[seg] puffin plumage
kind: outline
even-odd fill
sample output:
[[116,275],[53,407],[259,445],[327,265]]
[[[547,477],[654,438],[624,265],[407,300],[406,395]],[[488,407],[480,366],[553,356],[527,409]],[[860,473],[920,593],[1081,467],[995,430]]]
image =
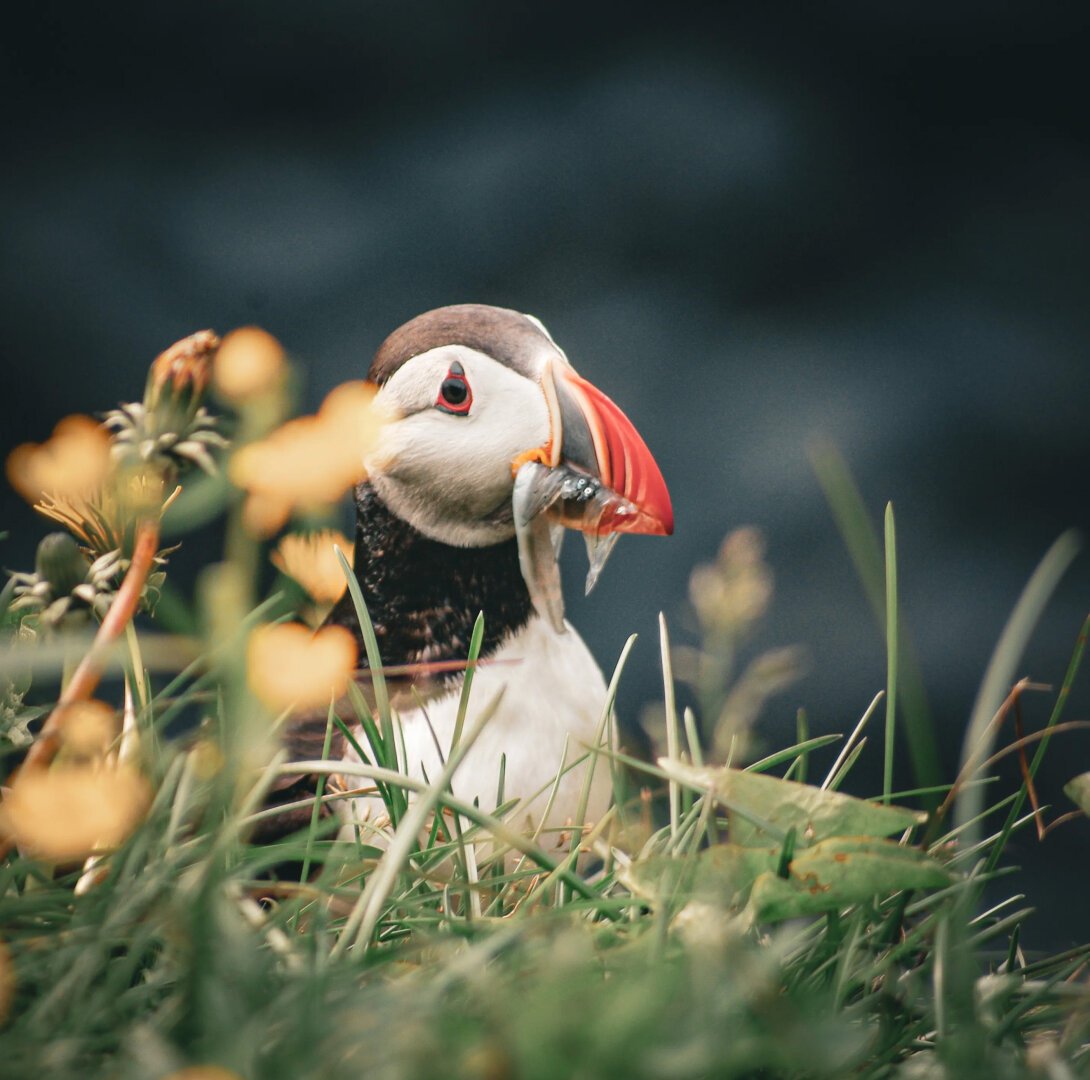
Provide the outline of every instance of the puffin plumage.
[[[564,617],[553,548],[562,525],[584,531],[593,560],[600,540],[624,531],[666,534],[672,531],[672,512],[664,481],[646,446],[616,405],[577,374],[539,320],[507,309],[467,303],[429,311],[396,329],[380,346],[368,371],[386,420],[379,445],[365,461],[369,478],[356,489],[355,573],[376,634],[384,668],[421,672],[402,681],[398,713],[404,740],[404,770],[417,779],[437,777],[451,745],[469,645],[477,614],[483,612],[485,633],[472,690],[466,727],[502,693],[498,706],[453,778],[454,794],[490,810],[496,805],[501,759],[505,762],[504,798],[521,800],[508,822],[529,831],[544,826],[543,839],[574,822],[587,765],[567,771],[554,796],[548,822],[540,821],[552,783],[562,766],[582,757],[595,735],[606,701],[606,681],[586,646]],[[365,842],[381,843],[390,828],[380,799],[361,796],[345,802],[344,820],[365,827]],[[289,753],[311,757],[325,714],[297,720],[288,734]],[[586,818],[596,820],[609,805],[609,768],[597,765]],[[352,601],[346,594],[327,620],[361,635]],[[297,798],[309,781],[301,777],[289,780],[279,798]],[[356,760],[348,741],[337,738],[333,756]]]

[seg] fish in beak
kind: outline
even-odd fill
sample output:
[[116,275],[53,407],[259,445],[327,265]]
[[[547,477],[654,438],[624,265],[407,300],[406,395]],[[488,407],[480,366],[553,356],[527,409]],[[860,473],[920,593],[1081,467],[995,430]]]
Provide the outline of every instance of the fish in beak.
[[557,560],[565,528],[583,532],[589,563],[585,592],[590,593],[620,533],[672,535],[673,515],[670,497],[659,467],[630,420],[611,399],[578,374],[564,361],[552,359],[544,366],[541,385],[549,409],[550,441],[520,456],[514,463],[513,511],[522,573],[536,608],[560,633],[565,631],[563,599]]

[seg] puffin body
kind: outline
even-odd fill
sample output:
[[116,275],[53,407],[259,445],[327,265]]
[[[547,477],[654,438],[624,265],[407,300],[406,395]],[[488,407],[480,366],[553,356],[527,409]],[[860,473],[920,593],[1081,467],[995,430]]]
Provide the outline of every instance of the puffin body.
[[[464,731],[487,709],[492,714],[452,779],[455,795],[491,811],[501,799],[519,801],[506,820],[520,830],[558,830],[574,825],[590,756],[552,787],[561,768],[585,757],[596,735],[608,695],[602,673],[582,640],[564,618],[556,556],[563,529],[583,531],[591,560],[588,590],[619,532],[670,533],[673,515],[664,481],[646,446],[617,405],[580,376],[536,318],[485,305],[459,305],[429,311],[399,328],[379,347],[369,371],[385,421],[378,446],[365,461],[369,479],[356,490],[355,573],[377,637],[383,668],[391,672],[404,746],[403,770],[418,780],[435,780],[450,752],[474,622],[483,613],[485,631]],[[382,844],[391,827],[380,799],[361,796],[346,802],[345,824],[359,825],[365,842]],[[608,805],[610,768],[597,762],[586,821],[599,818]],[[352,601],[346,594],[327,620],[360,634]],[[336,751],[345,760],[358,760],[344,742]]]

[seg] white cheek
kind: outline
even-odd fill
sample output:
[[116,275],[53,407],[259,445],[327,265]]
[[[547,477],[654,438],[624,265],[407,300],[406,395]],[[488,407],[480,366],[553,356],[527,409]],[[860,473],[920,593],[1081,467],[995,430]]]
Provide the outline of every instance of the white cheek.
[[405,416],[385,426],[379,445],[366,462],[373,483],[392,510],[432,537],[459,543],[489,543],[505,537],[497,533],[496,515],[512,494],[512,464],[522,453],[545,445],[550,437],[549,413],[542,390],[536,383],[477,353],[465,366],[473,398],[470,412],[464,416],[447,413],[432,406],[448,360],[444,359],[436,370],[416,371],[412,385],[388,386]]
[[521,453],[544,445],[549,439],[549,416],[539,391],[530,386],[535,396],[506,389],[477,406],[466,416],[453,415],[433,408],[415,414],[387,427],[377,450],[368,461],[372,472],[381,471],[392,477],[442,491],[452,488],[468,503],[494,505],[497,498],[512,487],[512,463]]

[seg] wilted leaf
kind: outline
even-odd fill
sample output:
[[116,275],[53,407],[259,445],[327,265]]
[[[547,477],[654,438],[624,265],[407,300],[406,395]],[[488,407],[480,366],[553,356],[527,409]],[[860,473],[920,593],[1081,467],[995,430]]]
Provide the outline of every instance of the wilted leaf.
[[1085,814],[1090,814],[1090,772],[1086,772],[1075,777],[1064,786],[1064,792]]
[[770,776],[726,767],[696,767],[668,759],[659,759],[658,765],[673,778],[694,789],[712,793],[732,814],[732,841],[745,844],[767,844],[770,838],[767,831],[746,819],[746,815],[773,826],[780,835],[795,827],[799,845],[803,847],[829,836],[886,836],[901,832],[925,821],[926,814],[902,807],[886,806],[844,794]]
[[944,867],[920,849],[902,846],[890,841],[863,837],[838,837],[822,841],[801,852],[791,861],[787,878],[779,877],[774,870],[763,873],[755,880],[750,897],[750,907],[758,921],[771,922],[824,912],[908,889],[941,888],[951,883],[951,875]]

